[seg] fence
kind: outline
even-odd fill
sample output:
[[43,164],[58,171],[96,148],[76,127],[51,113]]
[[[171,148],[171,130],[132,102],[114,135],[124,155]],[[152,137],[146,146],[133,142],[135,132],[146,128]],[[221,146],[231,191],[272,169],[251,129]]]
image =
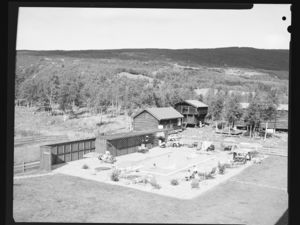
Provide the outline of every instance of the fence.
[[40,163],[40,168],[46,170],[51,170],[53,164],[54,165],[59,164],[71,161],[82,159],[84,154],[95,151],[95,138],[91,138],[93,139],[88,139],[72,141],[52,144],[48,145],[41,146],[40,149]]
[[68,140],[68,136],[66,135],[55,135],[57,136],[52,135],[51,136],[47,136],[29,137],[15,138],[14,141],[14,145],[15,147],[30,144],[35,144],[39,142],[48,142],[59,141],[63,141]]
[[37,161],[33,162],[24,162],[20,164],[16,165],[14,165],[14,171],[15,175],[17,173],[22,173],[30,171],[28,170],[38,169],[40,166],[40,161]]
[[[262,146],[258,144],[252,143],[245,143],[236,141],[236,142],[217,141],[212,139],[213,140],[208,140],[211,141],[216,146],[214,147],[222,148],[223,145],[229,145],[234,143],[239,144],[240,144],[240,147],[252,148],[255,150],[256,150],[261,153],[269,155],[286,156],[287,158],[288,154],[288,148],[283,146],[282,148],[275,147],[271,146]],[[185,142],[186,144],[190,144],[194,142],[201,141],[200,137],[196,137],[190,136],[189,138],[185,137]]]
[[283,156],[287,157],[288,155],[288,149],[283,147],[283,148],[266,147],[265,147],[263,147],[259,149],[259,153],[260,152],[264,154],[271,155]]

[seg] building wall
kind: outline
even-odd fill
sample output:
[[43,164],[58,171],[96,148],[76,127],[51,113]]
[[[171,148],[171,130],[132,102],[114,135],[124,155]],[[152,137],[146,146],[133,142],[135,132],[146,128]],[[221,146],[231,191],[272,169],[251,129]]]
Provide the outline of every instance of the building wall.
[[177,103],[174,108],[184,116],[183,122],[185,123],[192,124],[196,124],[196,125],[200,122],[198,121],[204,122],[204,119],[208,111],[208,108],[206,107],[201,108],[197,108],[188,104],[184,102],[180,103]]
[[[167,120],[162,120],[158,123],[163,126],[164,129],[169,129],[174,130],[181,129],[182,127],[182,120],[179,125],[178,123],[178,119],[171,119]],[[180,118],[179,118],[180,120],[182,119]]]
[[149,113],[146,111],[143,112],[134,118],[133,119],[133,130],[140,131],[142,130],[157,129],[159,124],[158,120]]
[[155,139],[157,139],[154,132],[153,134],[147,134],[121,138],[111,140],[107,140],[107,150],[114,156],[118,156],[132,153],[137,152],[138,148],[141,144],[145,144],[146,147],[150,148],[154,147],[158,145],[158,141]]
[[47,171],[51,170],[52,166],[58,164],[65,163],[71,161],[82,159],[84,154],[95,151],[95,138],[91,138],[93,139],[86,139],[74,141],[57,143],[43,146],[40,146],[40,166],[42,170],[47,170]]

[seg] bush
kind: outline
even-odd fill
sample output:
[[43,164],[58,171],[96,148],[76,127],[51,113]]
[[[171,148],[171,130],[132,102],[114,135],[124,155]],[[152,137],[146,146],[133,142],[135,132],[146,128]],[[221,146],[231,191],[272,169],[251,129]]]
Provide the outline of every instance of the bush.
[[82,169],[89,169],[89,166],[85,164],[82,166]]
[[191,183],[191,188],[199,188],[199,180],[197,179],[193,179]]
[[219,174],[224,174],[225,172],[225,168],[226,170],[225,164],[220,164],[222,163],[218,162],[218,166]]
[[171,185],[174,185],[175,186],[179,184],[178,180],[176,179],[172,179],[171,181]]
[[156,177],[151,177],[153,178],[149,179],[149,183],[152,184],[150,185],[156,189],[160,189],[161,187],[157,182],[155,178]]
[[116,169],[112,171],[111,176],[111,180],[114,181],[119,181],[120,172],[121,171]]

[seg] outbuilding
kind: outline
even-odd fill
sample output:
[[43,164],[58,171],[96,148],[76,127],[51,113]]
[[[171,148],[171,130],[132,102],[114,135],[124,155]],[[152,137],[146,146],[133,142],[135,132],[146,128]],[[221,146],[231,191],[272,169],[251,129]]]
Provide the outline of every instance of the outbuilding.
[[178,130],[182,129],[182,120],[184,116],[177,111],[172,107],[162,107],[160,108],[149,108],[141,110],[141,111],[133,116],[133,130],[137,131],[153,129],[159,129]]
[[160,138],[166,139],[168,134],[167,135],[167,130],[161,129],[152,129],[141,131],[134,131],[123,133],[101,135],[96,138],[96,142],[95,144],[97,153],[104,153],[108,151],[114,156],[118,156],[132,153],[137,152],[139,147],[144,144],[146,148],[152,148],[158,146]]
[[205,116],[207,115],[208,109],[208,105],[207,105],[200,101],[196,100],[184,100],[184,101],[176,103],[175,105],[175,109],[184,116],[183,123],[189,125],[198,126],[200,122],[203,123],[204,123]]

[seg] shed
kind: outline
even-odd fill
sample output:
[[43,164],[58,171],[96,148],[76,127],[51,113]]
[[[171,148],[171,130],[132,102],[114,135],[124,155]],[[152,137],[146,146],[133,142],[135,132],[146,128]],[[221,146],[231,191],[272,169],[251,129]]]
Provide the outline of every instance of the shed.
[[162,107],[160,108],[149,108],[142,110],[133,116],[133,130],[139,131],[144,130],[154,129],[163,128],[161,129],[177,130],[182,129],[182,121],[183,115],[181,114],[173,108],[171,107]]
[[196,100],[185,100],[175,104],[175,109],[179,112],[184,116],[183,123],[192,125],[197,126],[199,125],[200,121],[203,123],[208,111],[208,105],[200,101]]
[[162,129],[151,129],[143,131],[133,131],[125,133],[119,133],[107,135],[99,135],[96,139],[95,147],[96,147],[95,151],[98,153],[104,153],[108,151],[114,156],[118,156],[132,153],[136,152],[141,144],[145,144],[146,147],[150,148],[154,147],[158,145],[158,140],[162,137],[167,139],[167,130]]

